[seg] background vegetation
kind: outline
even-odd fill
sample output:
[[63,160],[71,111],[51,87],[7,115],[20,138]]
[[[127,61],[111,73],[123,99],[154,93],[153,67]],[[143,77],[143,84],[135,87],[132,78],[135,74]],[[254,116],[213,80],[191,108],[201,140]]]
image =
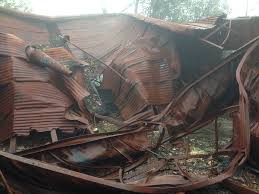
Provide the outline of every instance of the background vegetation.
[[222,15],[223,13],[227,14],[229,12],[229,8],[226,0],[139,0],[141,1],[135,0],[136,3],[135,6],[139,6],[139,8],[143,10],[143,13],[147,16],[167,20],[178,22],[189,22],[204,18],[211,16],[215,16]]
[[31,6],[29,1],[27,0],[0,0],[0,6],[8,8],[10,8],[26,12],[30,12],[31,10]]

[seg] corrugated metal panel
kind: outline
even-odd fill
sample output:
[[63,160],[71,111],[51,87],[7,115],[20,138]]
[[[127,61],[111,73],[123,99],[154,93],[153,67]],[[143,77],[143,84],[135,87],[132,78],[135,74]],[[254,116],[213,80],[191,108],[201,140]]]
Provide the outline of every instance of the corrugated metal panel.
[[[31,109],[33,107],[33,103],[31,102],[38,102],[40,106],[41,104],[47,107],[49,106],[66,107],[70,106],[71,102],[67,96],[60,91],[50,83],[38,82],[25,82],[21,83],[15,82],[15,88],[16,92],[15,97],[15,101],[16,103],[20,103],[19,105],[23,105],[23,102],[26,106],[26,102],[31,103],[32,103]],[[20,109],[17,104],[17,105],[16,109]]]
[[21,39],[11,34],[0,33],[0,55],[15,56],[25,58],[25,54],[24,50],[25,46],[25,42]]
[[13,80],[12,63],[12,61],[10,57],[0,57],[0,85],[4,85],[9,83],[9,82]]
[[[88,18],[80,19],[69,21],[63,21],[57,24],[62,34],[66,34],[70,36],[71,41],[83,49],[87,51],[92,54],[98,58],[101,58],[105,61],[109,62],[109,53],[113,54],[114,51],[119,47],[129,41],[133,41],[135,40],[144,33],[145,27],[146,25],[142,23],[133,18],[126,16],[112,16],[108,17],[100,17],[94,18],[90,17]],[[83,57],[82,53],[73,47],[72,50],[75,54],[77,56]]]
[[63,64],[66,64],[71,62],[76,63],[76,62],[72,60],[74,59],[73,55],[66,50],[62,47],[58,47],[56,48],[50,48],[44,51],[45,53],[57,61]]
[[[151,36],[155,34],[158,34],[162,42],[167,42],[169,34],[173,32],[178,33],[192,35],[198,35],[202,29],[190,24],[186,25],[169,22],[152,18],[147,18],[139,16],[127,15],[120,14],[120,15],[102,15],[94,17],[93,16],[67,19],[57,19],[57,23],[61,33],[65,35],[69,35],[71,41],[84,50],[101,59],[109,64],[112,60],[114,56],[114,53],[128,43],[134,41],[139,38],[143,36]],[[76,48],[71,47],[72,52],[77,56],[84,59],[84,54]]]
[[12,130],[13,121],[14,115],[13,116],[14,110],[14,89],[13,84],[7,84],[9,85],[1,86],[0,95],[0,115],[2,119],[1,120],[1,127],[0,134],[1,140],[5,139],[11,136]]
[[14,98],[12,103],[8,92],[6,99],[11,102],[3,105],[8,107],[3,110],[10,109],[8,110],[14,109],[13,120],[13,125],[9,126],[9,131],[15,134],[22,135],[28,135],[31,130],[34,129],[38,131],[48,131],[54,128],[59,128],[67,132],[72,132],[79,123],[73,121],[69,121],[65,119],[64,114],[67,108],[71,106],[72,102],[68,97],[52,85],[50,83],[36,82],[24,82],[20,83],[14,82],[8,85],[11,94],[14,93]]
[[[158,37],[157,45],[167,45],[162,46],[164,50],[168,50],[169,54],[172,59],[172,63],[179,63],[179,56],[173,54],[175,51],[175,44],[174,40],[177,39],[176,34],[180,34],[199,35],[199,32],[210,27],[199,27],[190,24],[186,25],[172,23],[170,22],[136,16],[122,15],[109,15],[104,16],[73,18],[66,20],[57,20],[59,29],[62,34],[70,36],[71,42],[98,58],[100,58],[109,65],[115,60],[121,49],[140,38],[147,38]],[[162,63],[157,66],[147,63],[145,66],[143,58],[140,65],[133,65],[124,72],[123,67],[112,67],[118,70],[128,79],[133,82],[137,82],[133,89],[133,83],[129,85],[125,84],[123,80],[118,79],[114,73],[106,69],[104,74],[103,89],[112,89],[115,97],[116,95],[116,104],[124,117],[128,118],[143,109],[148,105],[158,105],[168,103],[172,98],[174,92],[170,68]],[[84,56],[81,51],[71,46],[72,52],[78,57],[83,58]],[[193,50],[191,42],[185,49]],[[129,60],[124,63],[131,64],[129,56],[123,55]],[[198,62],[192,61],[194,67]]]
[[197,21],[190,23],[188,23],[189,25],[206,28],[212,28],[216,26],[217,24],[222,22],[223,18],[226,18],[226,15],[220,15],[218,16],[213,16],[197,20]]
[[[4,57],[0,57],[0,70],[1,74],[0,83],[2,89],[0,93],[1,106],[0,108],[1,117],[4,118],[4,122],[1,128],[0,132],[2,140],[7,138],[14,134],[21,135],[28,135],[31,130],[34,129],[38,131],[48,131],[54,128],[59,128],[64,131],[69,132],[75,131],[73,130],[82,123],[76,121],[72,121],[65,119],[65,112],[75,101],[61,91],[50,82],[54,81],[51,79],[50,72],[44,67],[42,67],[29,63],[23,59],[14,57]],[[57,81],[62,82],[61,78]]]
[[0,32],[2,33],[6,33],[13,34],[23,39],[24,40],[33,44],[49,44],[49,37],[48,32],[46,26],[44,22],[33,21],[31,20],[25,20],[22,18],[12,16],[4,14],[5,13],[0,13]]
[[23,59],[12,57],[11,57],[5,56],[7,57],[0,57],[0,85],[8,84],[12,81],[22,82],[31,81],[35,81],[46,82],[50,81],[50,77],[46,69],[36,66],[32,64],[28,63]]
[[18,82],[38,81],[41,82],[49,82],[50,80],[50,76],[48,72],[45,68],[39,67],[30,63],[29,63],[23,59],[15,58],[17,57],[13,57],[11,58],[10,58],[12,62],[13,75],[13,79]]
[[112,63],[111,66],[123,75],[127,81],[127,82],[116,75],[110,70],[106,69],[103,74],[104,76],[102,88],[112,90],[115,97],[115,103],[125,119],[128,119],[135,114],[139,112],[149,105],[160,105],[169,103],[173,98],[175,91],[175,79],[180,75],[180,62],[176,51],[171,44],[169,48],[164,48],[155,43],[160,40],[152,38],[144,38],[134,42],[123,49],[117,54]]

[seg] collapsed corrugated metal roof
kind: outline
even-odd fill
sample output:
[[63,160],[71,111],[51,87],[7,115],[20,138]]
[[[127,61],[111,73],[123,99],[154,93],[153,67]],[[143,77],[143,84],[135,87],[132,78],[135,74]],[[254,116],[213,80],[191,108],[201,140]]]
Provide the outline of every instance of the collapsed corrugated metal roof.
[[[0,152],[0,167],[4,190],[10,193],[83,193],[90,190],[95,193],[128,191],[146,193],[165,193],[192,190],[220,182],[232,176],[241,165],[248,159],[250,152],[250,127],[252,132],[252,145],[250,161],[255,167],[259,164],[256,155],[258,150],[257,141],[258,122],[257,97],[258,63],[258,18],[228,20],[223,17],[211,18],[188,24],[180,24],[139,16],[120,14],[51,18],[27,14],[1,9],[0,18],[0,84],[1,88],[0,99],[1,126],[0,140],[10,140],[9,151],[15,154]],[[203,132],[211,128],[213,121],[215,126],[208,137],[208,141],[215,141],[208,151],[198,153],[189,146],[198,139],[193,132],[198,130]],[[97,133],[98,124],[104,121],[116,125],[116,132]],[[230,138],[223,136],[226,140],[223,144],[219,139],[220,123],[228,123],[224,130],[229,133]],[[206,171],[197,172],[191,167],[199,160],[209,164]],[[52,138],[46,146],[46,132]],[[252,29],[247,33],[243,28]]]

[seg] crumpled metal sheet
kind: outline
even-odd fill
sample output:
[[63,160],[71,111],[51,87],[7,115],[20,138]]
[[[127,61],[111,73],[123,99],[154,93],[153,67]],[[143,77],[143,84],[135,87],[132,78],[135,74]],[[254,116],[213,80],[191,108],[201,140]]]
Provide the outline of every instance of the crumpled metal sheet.
[[[109,65],[122,75],[118,77],[114,72],[107,68],[102,72],[103,76],[102,89],[109,90],[111,91],[115,99],[114,103],[117,105],[124,119],[127,119],[151,105],[159,106],[160,105],[164,105],[170,102],[184,86],[192,82],[213,67],[222,54],[217,48],[211,47],[201,41],[183,36],[178,36],[173,34],[160,38],[151,28],[150,33],[146,32],[139,40],[130,43],[116,53]],[[207,56],[202,58],[201,52],[202,54]],[[199,51],[195,48],[199,48]]]
[[[109,135],[105,134],[99,134],[89,135],[67,139],[59,142],[55,144],[51,144],[15,153],[18,155],[39,160],[51,164],[63,167],[71,168],[78,171],[78,170],[88,174],[92,174],[94,168],[100,169],[103,177],[108,168],[108,175],[110,170],[119,170],[123,165],[126,166],[137,161],[139,157],[143,155],[147,149],[152,149],[156,147],[159,142],[152,142],[148,136],[153,131],[147,130],[128,130],[124,131],[111,133]],[[93,176],[98,176],[95,170]],[[160,134],[161,138],[164,134]],[[157,141],[161,140],[160,137]]]
[[[161,20],[121,14],[111,15],[106,16],[84,17],[78,17],[68,19],[64,18],[57,19],[57,24],[61,34],[69,35],[71,41],[80,47],[108,64],[112,61],[118,50],[124,48],[127,43],[134,41],[141,37],[160,37],[162,44],[164,44],[169,41],[173,33],[186,34],[192,36],[199,36],[199,34],[208,28],[200,28],[196,26],[173,23]],[[71,50],[77,57],[84,58],[84,54],[77,49],[71,46],[69,46]],[[95,30],[88,30],[93,29]]]
[[228,179],[223,182],[224,187],[228,188],[230,190],[239,194],[258,194],[259,192],[258,192],[239,183],[234,181],[235,180],[233,180]]
[[[109,192],[118,193],[125,190],[137,192],[152,193],[166,193],[172,190],[165,187],[164,191],[154,186],[159,182],[165,185],[174,182],[179,184],[186,183],[186,181],[180,177],[176,176],[168,176],[169,182],[162,179],[148,181],[151,183],[150,187],[145,187],[141,184],[132,186],[133,185],[128,185],[98,178],[81,173],[73,171],[63,168],[47,164],[36,160],[28,159],[18,156],[4,152],[0,152],[0,166],[6,166],[5,171],[3,168],[2,173],[7,174],[6,178],[14,190],[17,188],[21,191],[37,191],[37,189],[42,192],[41,189],[47,193],[67,193],[83,193],[87,192],[96,193],[111,193]],[[22,184],[24,187],[24,177],[26,177],[26,182],[25,184],[27,187],[22,188]],[[152,182],[155,184],[152,186]]]
[[259,161],[258,157],[259,153],[259,132],[258,127],[254,127],[253,129],[252,127],[251,138],[251,156],[249,160],[250,163],[254,166],[258,168],[259,168]]
[[[88,110],[85,106],[84,100],[87,96],[91,95],[90,94],[84,86],[85,85],[79,85],[82,84],[82,79],[84,79],[84,77],[79,80],[81,82],[77,82],[76,78],[77,77],[73,76],[73,72],[71,71],[64,65],[60,63],[54,59],[38,49],[28,46],[25,51],[27,55],[29,61],[36,64],[47,68],[53,71],[52,81],[57,87],[63,91],[65,91],[73,98],[74,102],[76,102],[79,108],[79,109],[89,121],[91,120],[91,116]],[[84,124],[91,125],[89,124],[91,123],[87,122]],[[75,70],[74,73],[78,74]],[[85,74],[81,74],[82,77]]]
[[[49,163],[62,166],[66,166],[70,165],[70,168],[75,168],[79,169],[83,167],[87,167],[96,164],[100,164],[96,167],[91,168],[99,168],[111,163],[102,162],[98,163],[103,160],[109,160],[109,156],[111,156],[111,162],[116,164],[116,160],[113,160],[116,155],[122,156],[129,162],[132,156],[128,155],[135,152],[132,149],[133,145],[138,142],[143,146],[143,142],[148,142],[142,139],[138,133],[141,133],[141,126],[137,131],[129,130],[130,131],[115,132],[114,135],[119,134],[123,134],[114,139],[113,134],[104,134],[81,137],[70,139],[25,151],[18,154],[28,157],[36,158]],[[249,138],[250,134],[249,125],[249,119],[246,120],[248,112],[244,110],[248,108],[245,96],[246,94],[245,90],[240,89],[240,99],[239,110],[234,124],[236,135],[233,141],[232,154],[231,161],[226,169],[219,175],[211,178],[203,177],[190,178],[187,172],[180,170],[183,173],[179,175],[158,175],[149,171],[138,179],[134,179],[128,182],[128,180],[123,178],[122,172],[117,170],[117,176],[120,181],[110,180],[110,178],[114,178],[114,175],[102,178],[98,180],[108,184],[108,187],[136,192],[151,193],[162,193],[191,190],[219,182],[233,175],[238,166],[240,166],[245,160],[248,155],[249,147]],[[237,68],[237,80],[241,89],[243,86],[243,78],[248,76],[243,73],[243,68],[247,67],[245,63],[255,47],[259,42],[257,41],[251,46],[249,45],[244,47],[237,51],[221,63],[212,71],[202,77],[202,80],[206,80],[207,77],[214,77],[219,72],[215,71],[227,65],[233,60],[236,60],[238,56],[245,52],[246,52]],[[152,167],[151,169],[156,172],[161,169],[160,165],[164,166],[163,160],[158,160],[159,163],[156,162],[152,163],[158,166],[156,168]],[[20,162],[22,162],[21,166],[25,165],[24,163],[29,162],[32,168],[31,160],[16,157]],[[106,147],[107,141],[103,141],[102,139],[108,140],[116,145],[110,150],[111,146]],[[97,179],[88,175],[87,181],[92,182]],[[159,123],[150,122],[151,126],[147,125],[145,126],[149,129],[153,124],[159,125]],[[199,82],[195,82],[190,88],[196,86],[200,86]],[[10,158],[11,156],[4,155],[2,158]],[[185,94],[192,93],[192,90],[188,90]],[[77,178],[81,178],[81,174],[77,174]],[[147,153],[147,147],[144,146],[144,149]],[[67,172],[67,170],[62,169],[63,173]],[[61,189],[56,184],[55,183],[57,189]],[[142,151],[134,149],[139,153]],[[157,115],[158,119],[162,115]],[[83,154],[87,150],[88,150],[87,154]],[[133,140],[129,137],[132,135]],[[201,110],[201,112],[205,112],[205,110]],[[97,139],[101,137],[101,141]],[[80,152],[76,151],[80,148]],[[67,175],[63,175],[65,179]],[[90,152],[94,155],[89,155]],[[123,145],[119,146],[122,142]],[[87,143],[83,146],[86,141]],[[140,142],[138,141],[140,137]]]
[[[237,168],[247,160],[250,152],[250,125],[258,122],[255,117],[250,117],[250,113],[254,113],[249,104],[256,103],[257,90],[252,87],[257,79],[257,73],[251,72],[251,68],[259,58],[253,53],[258,51],[256,39],[238,49],[225,58],[222,46],[227,45],[231,37],[228,32],[222,45],[216,45],[217,39],[210,38],[200,39],[201,35],[213,32],[218,27],[176,24],[159,20],[119,14],[104,16],[60,18],[53,19],[28,15],[18,15],[22,18],[40,22],[39,26],[33,22],[35,32],[43,24],[42,34],[46,36],[46,28],[52,34],[49,23],[44,27],[47,21],[57,25],[55,31],[68,35],[74,46],[68,40],[63,42],[65,49],[53,49],[43,52],[32,47],[25,47],[26,43],[12,35],[2,34],[2,41],[6,47],[0,48],[0,54],[4,55],[0,69],[1,74],[7,72],[5,77],[0,79],[3,85],[0,98],[4,103],[0,112],[5,116],[1,138],[6,139],[13,134],[28,135],[32,128],[41,131],[49,131],[53,128],[60,128],[64,131],[69,132],[81,124],[90,131],[95,117],[84,104],[84,100],[89,94],[83,82],[81,59],[89,57],[87,52],[106,63],[99,71],[103,73],[102,89],[110,89],[117,98],[114,102],[119,108],[122,117],[126,120],[119,132],[78,137],[30,149],[20,153],[23,157],[0,152],[0,168],[13,190],[17,188],[26,194],[22,186],[35,191],[50,193],[60,193],[69,192],[80,193],[88,191],[128,191],[146,193],[164,193],[191,190],[220,182],[233,175]],[[150,145],[150,140],[144,130],[153,131],[168,130],[170,138],[187,135],[197,128],[216,118],[221,109],[230,107],[239,100],[238,110],[232,111],[234,136],[230,147],[220,151],[216,154],[228,155],[231,159],[225,170],[213,177],[192,176],[180,167],[176,158],[171,158],[178,168],[178,175],[159,174],[168,161],[155,152],[158,145],[163,142],[160,138],[156,146]],[[131,176],[130,171],[142,162],[148,160],[152,154],[158,156],[156,160],[147,165],[143,173]],[[76,64],[75,69],[68,70],[62,63],[72,62]],[[227,95],[232,86],[238,90],[230,100]],[[34,32],[20,35],[25,41],[27,36],[34,36]],[[109,172],[108,164],[116,168],[115,172]],[[244,37],[245,43],[256,34]],[[18,16],[11,12],[3,12],[7,15]],[[100,176],[100,171],[107,174]],[[28,58],[25,62],[25,52]],[[8,63],[8,68],[2,65]],[[99,119],[105,117],[100,114]]]
[[[1,137],[2,140],[6,139],[14,135],[29,135],[32,130],[41,131],[50,131],[53,129],[59,128],[63,130],[63,132],[72,132],[83,124],[81,121],[69,120],[64,116],[67,111],[75,102],[72,96],[67,95],[65,92],[64,83],[67,85],[68,89],[77,86],[77,89],[72,89],[74,92],[74,97],[82,99],[85,96],[89,95],[73,78],[55,79],[56,74],[46,67],[36,65],[25,60],[25,55],[20,54],[22,49],[24,54],[25,42],[12,35],[2,34],[3,37],[7,37],[7,45],[4,50],[0,51],[2,55],[8,55],[1,57],[0,67],[1,75],[0,84],[2,88],[0,96],[1,100],[1,117],[5,118],[2,124]],[[56,56],[61,59],[68,59],[71,54],[66,54],[64,58],[60,54]],[[12,40],[19,40],[20,45],[13,44]],[[49,58],[43,62],[51,61],[52,58]],[[58,87],[58,83],[63,86],[63,88]],[[73,57],[71,57],[69,61],[73,61]],[[44,59],[45,54],[41,59]]]
[[208,76],[194,86],[190,87],[188,91],[181,93],[170,108],[170,109],[167,115],[167,123],[174,127],[185,127],[189,125],[202,119],[206,112],[210,112],[213,110],[209,110],[212,103],[215,106],[211,108],[215,111],[217,104],[220,104],[219,100],[226,92],[229,88],[233,87],[232,83],[234,78],[231,74],[231,69],[234,67],[230,65],[233,61],[230,56],[230,60],[224,59],[223,68],[221,64],[213,69],[207,74]]
[[122,116],[126,119],[130,118],[135,114],[139,112],[149,105],[160,105],[169,103],[178,88],[179,83],[178,79],[180,74],[181,66],[177,51],[174,49],[169,50],[158,45],[159,40],[154,38],[149,38],[145,39],[143,38],[132,43],[119,51],[110,66],[120,73],[125,79],[120,79],[122,78],[114,74],[114,72],[107,68],[103,73],[104,78],[103,79],[102,89],[107,89],[111,90],[113,95],[115,98],[115,103],[120,111]]
[[250,111],[251,116],[250,117],[251,140],[251,146],[249,162],[252,165],[257,168],[259,168],[259,161],[258,157],[259,151],[259,132],[258,125],[259,127],[258,118],[258,113],[259,103],[258,94],[259,96],[258,77],[259,76],[258,69],[259,53],[258,49],[259,47],[258,45],[251,54],[249,58],[248,57],[247,62],[250,66],[246,66],[243,71],[242,74],[244,81],[244,85],[245,89],[249,92],[250,108],[249,113]]
[[206,39],[216,44],[216,45],[223,46],[225,50],[234,50],[239,48],[239,47],[255,38],[259,35],[259,24],[258,17],[239,17],[241,18],[225,19],[219,20],[219,21],[218,25],[214,28],[210,34],[208,34],[204,35],[205,39]]

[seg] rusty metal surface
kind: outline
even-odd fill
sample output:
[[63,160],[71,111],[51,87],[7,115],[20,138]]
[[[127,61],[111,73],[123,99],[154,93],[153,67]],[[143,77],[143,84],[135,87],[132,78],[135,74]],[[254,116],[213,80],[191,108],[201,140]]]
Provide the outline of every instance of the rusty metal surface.
[[251,132],[251,156],[249,162],[254,166],[258,168],[259,168],[259,156],[258,158],[259,152],[259,132],[258,127],[254,127]]
[[1,79],[0,83],[3,85],[7,84],[13,81],[20,82],[27,82],[31,81],[36,82],[49,82],[50,80],[50,76],[46,70],[42,68],[38,67],[27,62],[23,59],[15,57],[5,56],[1,56],[0,59],[0,63]]
[[[14,134],[21,135],[28,135],[31,130],[44,131],[48,131],[54,128],[60,128],[66,131],[73,131],[75,127],[79,123],[67,121],[64,117],[64,113],[69,106],[73,104],[70,99],[52,85],[48,83],[38,82],[29,82],[23,83],[15,82],[7,85],[3,88],[2,98],[6,99],[8,103],[2,105],[3,115],[8,118],[4,121],[9,124],[1,130],[2,135],[1,138],[4,139]],[[1,101],[5,103],[5,100]]]
[[[70,40],[81,48],[87,51],[108,64],[112,61],[118,49],[123,48],[128,42],[132,42],[136,40],[140,37],[155,37],[159,36],[161,39],[161,44],[164,44],[169,41],[173,31],[173,33],[187,34],[193,36],[199,36],[200,32],[208,28],[200,28],[195,26],[173,23],[151,18],[145,18],[140,16],[136,16],[119,14],[117,15],[99,16],[93,17],[63,18],[57,19],[57,23],[61,33],[70,36]],[[79,58],[84,58],[84,54],[74,47],[70,47],[71,51]],[[95,31],[87,30],[90,25]]]
[[[2,140],[6,139],[14,135],[29,135],[30,131],[34,130],[39,131],[49,131],[53,129],[59,128],[66,132],[72,132],[79,126],[83,124],[79,121],[69,120],[64,117],[67,110],[71,105],[75,103],[73,99],[73,91],[74,93],[74,97],[82,99],[85,96],[89,95],[78,83],[71,78],[67,78],[53,79],[56,75],[45,67],[36,65],[28,62],[24,59],[25,55],[21,54],[24,50],[25,46],[25,42],[15,36],[6,34],[2,34],[3,40],[1,45],[4,46],[1,55],[7,55],[1,57],[0,67],[1,75],[1,95],[1,116],[5,118],[2,124],[1,137]],[[63,55],[58,52],[53,52],[53,48],[49,52],[56,56],[57,59],[62,61],[66,60],[73,61],[73,57],[69,58],[71,55],[63,51]],[[68,89],[72,89],[72,97],[66,94],[64,86],[59,88],[58,83],[66,84]],[[45,59],[47,55],[43,55],[41,58],[44,62],[44,64],[55,59],[49,58]],[[72,72],[67,71],[70,75]],[[54,63],[51,63],[51,68]]]
[[216,43],[216,44],[224,47],[224,49],[229,50],[234,50],[236,49],[247,42],[251,40],[259,35],[259,26],[258,17],[239,17],[241,18],[227,19],[223,19],[209,35],[205,35],[206,39],[208,38],[209,41]]
[[215,16],[211,16],[206,18],[200,19],[194,22],[188,24],[190,24],[194,26],[200,26],[206,28],[212,28],[219,24],[220,23],[222,23],[222,19],[223,21],[226,17],[226,15],[222,14],[224,15]]
[[26,41],[30,42],[34,44],[48,44],[49,42],[49,36],[48,31],[44,22],[39,22],[34,20],[28,19],[30,20],[25,20],[20,17],[16,17],[11,10],[8,13],[8,9],[1,8],[0,19],[0,32],[3,33],[7,33],[12,34]]
[[[25,135],[29,137],[32,130],[40,132],[56,129],[71,133],[77,129],[83,129],[88,132],[95,133],[94,129],[100,121],[109,121],[117,126],[119,131],[73,137],[12,154],[0,152],[0,161],[1,179],[6,190],[10,193],[82,193],[88,192],[97,193],[126,191],[144,193],[169,193],[196,189],[220,182],[234,175],[237,169],[248,160],[253,164],[258,166],[258,79],[258,58],[259,54],[258,18],[230,20],[221,17],[207,19],[188,24],[177,24],[146,17],[120,14],[74,17],[50,18],[23,14],[6,10],[0,14],[2,30],[0,34],[0,110],[1,122],[0,139],[5,140],[17,135]],[[186,137],[213,122],[215,123],[215,151],[207,154],[191,154],[187,151],[184,155],[178,154],[164,156],[161,152],[169,143],[170,149],[175,148],[178,139]],[[93,59],[98,66],[93,74],[96,78],[95,91],[110,91],[114,98],[110,102],[118,109],[116,116],[95,109],[89,110],[85,99],[93,96],[90,89],[94,87],[86,81],[84,68],[91,66],[85,60]],[[181,162],[194,158],[207,160],[216,156],[229,158],[223,170],[211,175],[199,175],[190,173]],[[223,148],[218,148],[218,117],[226,113],[232,122],[233,135],[230,144]],[[56,45],[63,46],[59,48],[48,48]]]
[[[102,83],[102,88],[112,90],[115,99],[115,103],[118,107],[123,117],[127,119],[150,105],[163,105],[169,103],[184,86],[185,84],[190,83],[215,65],[215,57],[220,57],[222,52],[214,48],[212,48],[198,40],[196,41],[191,38],[173,35],[168,35],[162,38],[155,38],[158,36],[151,28],[150,33],[147,32],[142,38],[129,44],[117,52],[114,58],[110,64],[110,66],[117,70],[125,79],[122,79],[106,68],[103,72],[104,81]],[[200,52],[196,52],[194,45],[198,47],[207,57],[203,60],[195,60],[201,57]]]
[[117,70],[125,79],[125,81],[115,75],[111,70],[107,69],[103,72],[104,78],[102,88],[105,89],[110,89],[115,97],[115,102],[121,113],[124,118],[128,119],[149,105],[160,105],[169,103],[177,89],[179,83],[177,80],[180,74],[180,63],[178,53],[174,50],[171,52],[158,46],[156,39],[141,39],[120,50],[110,66]]
[[1,42],[0,49],[0,54],[3,55],[12,56],[21,57],[25,58],[24,52],[24,48],[26,44],[25,41],[11,34],[4,33],[0,33],[0,38]]
[[[105,170],[110,169],[118,170],[120,165],[122,167],[123,164],[127,165],[135,162],[140,156],[144,154],[145,150],[154,148],[159,142],[152,144],[148,136],[148,130],[131,130],[127,131],[112,133],[108,136],[104,134],[91,135],[83,136],[79,138],[73,138],[61,141],[56,144],[51,144],[29,150],[27,150],[17,153],[17,155],[23,156],[40,160],[43,158],[45,158],[41,161],[55,165],[66,167],[85,172],[86,173],[91,174],[94,168],[100,169],[102,171],[101,173],[105,174]],[[97,176],[97,171],[93,175]]]
[[45,53],[41,51],[30,46],[27,46],[25,50],[27,56],[30,62],[33,63],[40,65],[44,67],[47,67],[59,73],[67,75],[70,75],[72,72],[62,64],[52,58]]
[[[245,100],[240,99],[239,110],[234,125],[239,127],[235,129],[237,135],[234,139],[232,148],[238,150],[232,153],[231,161],[226,169],[219,175],[211,178],[205,177],[196,177],[195,183],[191,180],[195,177],[191,177],[187,172],[180,170],[180,175],[174,176],[152,174],[147,177],[149,177],[146,181],[146,176],[140,176],[140,179],[128,179],[122,175],[119,184],[116,180],[109,183],[110,187],[120,188],[138,193],[138,187],[141,186],[141,192],[150,193],[164,193],[170,191],[183,191],[195,189],[207,185],[213,184],[221,181],[233,175],[237,167],[243,164],[249,151],[249,139],[250,133],[247,120],[248,112],[244,110],[247,109],[246,92],[242,89],[243,83],[240,78],[240,74],[246,61],[258,44],[259,43],[255,41],[241,48],[221,63],[213,70],[204,76],[202,81],[193,83],[192,87],[199,85],[204,80],[208,83],[206,77],[217,77],[218,70],[227,65],[238,57],[240,54],[245,52],[245,54],[237,68],[237,72],[236,76],[240,87],[240,94]],[[116,165],[116,158],[118,154],[126,159],[126,161],[131,161],[133,150],[131,150],[135,143],[145,145],[140,135],[132,130],[129,131],[121,132],[125,137],[121,136],[118,138],[113,139],[113,134],[108,135],[104,134],[81,137],[66,140],[52,144],[19,153],[17,153],[25,156],[35,158],[53,164],[63,166],[71,166],[68,168],[77,168],[75,169],[85,168],[89,165],[97,165],[97,168],[110,168],[105,165],[111,163],[107,162],[98,162],[108,160],[111,155],[111,162]],[[165,113],[161,119],[161,114],[153,118],[153,120],[163,120]],[[150,122],[150,126],[147,124],[145,128],[149,128],[158,124]],[[117,170],[117,173],[111,177],[120,176],[120,170]],[[107,139],[109,143],[98,140],[98,138]],[[95,154],[93,156],[82,154],[86,152]],[[185,94],[191,94],[193,90],[188,90]],[[147,147],[143,146],[143,151],[147,152]],[[120,163],[120,169],[126,167]],[[106,181],[106,175],[101,181]],[[205,112],[206,110],[201,109],[200,112]],[[186,106],[189,111],[191,106]],[[98,174],[95,170],[94,177]],[[140,150],[134,149],[140,154]],[[78,158],[77,154],[81,155],[80,159]],[[118,183],[120,187],[113,185]],[[138,130],[143,129],[140,125]],[[91,140],[88,144],[87,138]],[[130,183],[134,185],[131,186],[127,185]],[[133,137],[129,138],[132,133]],[[199,120],[202,118],[197,118],[195,119]],[[187,180],[183,178],[187,176]],[[110,145],[112,141],[113,146]],[[89,181],[93,180],[91,177]],[[138,140],[140,137],[140,143]],[[107,178],[111,178],[109,175]]]
[[225,187],[238,194],[258,194],[259,192],[256,191],[247,187],[246,187],[241,184],[230,179],[228,179],[223,182],[224,187]]

